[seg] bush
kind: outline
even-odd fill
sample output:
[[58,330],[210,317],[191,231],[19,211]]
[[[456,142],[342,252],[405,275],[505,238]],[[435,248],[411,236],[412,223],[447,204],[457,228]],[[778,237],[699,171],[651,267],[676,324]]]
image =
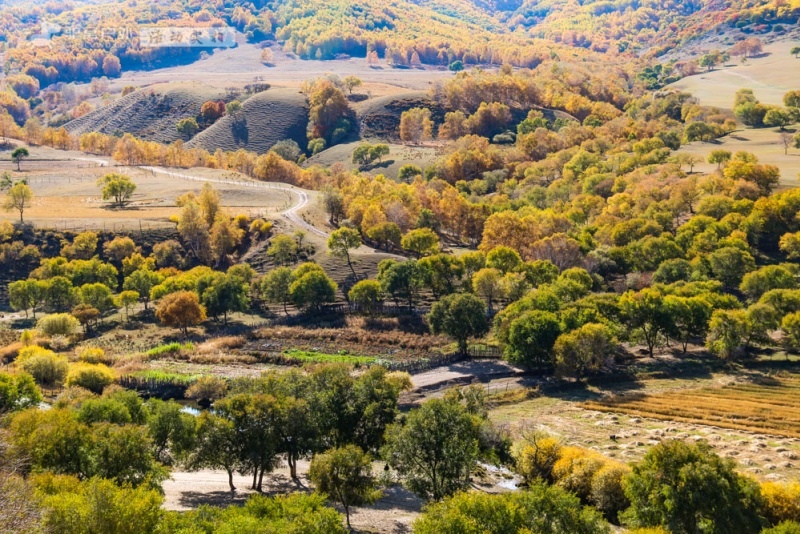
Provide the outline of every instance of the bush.
[[788,521],[780,524],[773,528],[767,529],[762,530],[761,534],[800,534],[800,523],[793,521]]
[[76,386],[84,388],[96,394],[101,394],[104,388],[113,383],[115,379],[115,375],[113,371],[106,366],[101,364],[90,364],[81,362],[72,365],[69,370],[66,381],[66,385],[70,387]]
[[766,482],[761,485],[761,493],[763,501],[762,506],[762,513],[772,526],[787,521],[800,522],[800,482],[794,481],[785,483]]
[[67,336],[71,335],[79,329],[80,325],[79,321],[71,315],[66,313],[59,313],[46,316],[38,320],[36,329],[41,334],[47,337],[50,337],[58,335]]
[[735,472],[735,464],[730,460],[721,459],[706,442],[691,444],[676,440],[669,440],[660,443],[649,450],[641,462],[633,465],[631,475],[626,478],[625,492],[632,505],[623,515],[626,522],[635,527],[668,527],[671,532],[706,532],[716,534],[732,532],[758,532],[761,527],[759,504],[760,498],[759,489],[756,482]]
[[12,410],[29,408],[37,405],[43,399],[39,388],[35,385],[33,377],[26,373],[19,373],[15,375],[0,372],[0,412],[6,412]]
[[604,458],[598,454],[578,447],[566,446],[561,449],[559,460],[553,466],[553,477],[557,485],[574,494],[585,502],[589,502],[591,494],[593,476],[604,466]]
[[550,482],[553,475],[553,466],[559,459],[562,446],[558,440],[542,434],[533,434],[527,438],[527,442],[518,446],[515,452],[516,470],[523,478],[526,484],[530,484],[539,479]]
[[213,401],[224,397],[228,389],[227,382],[219,377],[211,376],[204,376],[199,378],[186,390],[185,395],[187,398],[194,399],[201,402],[206,401]]
[[148,350],[145,354],[150,357],[155,357],[170,354],[179,353],[185,351],[190,351],[194,350],[194,344],[190,342],[183,344],[176,342],[160,345]]
[[113,358],[105,354],[104,350],[100,348],[89,347],[78,348],[77,353],[78,359],[83,362],[91,364],[103,364],[108,365],[113,363]]
[[590,502],[612,522],[617,522],[619,513],[628,508],[630,503],[624,492],[624,481],[631,469],[626,465],[618,462],[608,461],[595,474],[591,482]]
[[498,494],[488,494],[480,492],[463,492],[427,507],[422,515],[415,521],[413,532],[420,534],[504,533],[508,533],[599,534],[610,533],[609,528],[597,512],[588,507],[583,507],[577,498],[557,487],[548,486],[538,481],[526,491]]
[[54,386],[62,384],[67,375],[68,369],[68,363],[66,358],[58,355],[51,351],[38,346],[29,346],[20,350],[19,355],[15,363],[20,368],[32,376],[38,385]]

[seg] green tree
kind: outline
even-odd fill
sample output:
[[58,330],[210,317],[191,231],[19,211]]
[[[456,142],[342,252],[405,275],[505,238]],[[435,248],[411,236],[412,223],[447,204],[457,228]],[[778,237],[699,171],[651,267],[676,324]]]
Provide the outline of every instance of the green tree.
[[731,160],[732,154],[730,151],[725,150],[721,149],[712,150],[708,157],[708,162],[712,164],[717,164],[717,169],[720,170],[721,166]]
[[352,505],[370,504],[379,498],[381,493],[376,487],[372,473],[371,458],[355,445],[349,445],[341,448],[329,450],[314,457],[309,468],[309,477],[319,491],[328,495],[334,500],[342,504],[345,510],[347,526],[351,529],[350,518],[350,509]]
[[743,276],[739,289],[753,301],[757,301],[764,294],[771,290],[778,289],[795,289],[799,286],[794,272],[785,266],[779,265],[769,265],[754,271],[749,272]]
[[177,133],[188,138],[192,137],[199,131],[199,127],[197,122],[195,118],[191,117],[180,120],[176,126]]
[[573,331],[560,335],[554,345],[555,362],[557,371],[564,376],[571,376],[580,379],[588,373],[595,372],[602,368],[606,360],[613,356],[617,346],[614,336],[609,327],[602,324],[588,323]]
[[163,282],[164,279],[162,275],[146,268],[133,271],[124,281],[123,286],[124,291],[133,291],[139,294],[139,296],[143,303],[145,311],[147,311],[152,289],[156,286]]
[[434,500],[439,500],[469,486],[469,478],[476,468],[479,452],[477,428],[471,416],[461,404],[443,399],[431,399],[419,408],[410,412],[404,425],[391,425],[387,431],[387,443],[381,454],[387,461],[405,480],[408,487],[419,496]]
[[97,180],[97,186],[101,188],[101,192],[103,200],[108,200],[113,199],[114,204],[122,208],[131,197],[137,188],[129,176],[115,173],[110,173]]
[[399,247],[401,243],[402,235],[400,228],[396,223],[390,222],[383,222],[371,227],[366,231],[367,237],[375,241],[388,252],[392,246]]
[[33,318],[36,319],[36,310],[41,306],[45,299],[48,285],[45,281],[29,279],[13,282],[8,285],[8,293],[9,303],[14,310],[24,310],[27,318],[28,309],[32,310]]
[[486,314],[486,306],[480,298],[470,294],[457,294],[446,296],[432,306],[431,311],[427,316],[433,334],[443,333],[451,337],[457,342],[459,353],[466,354],[468,339],[472,337],[478,338],[487,334],[490,326]]
[[398,180],[401,182],[411,182],[416,176],[420,176],[424,173],[421,168],[413,164],[406,164],[401,166],[398,172]]
[[14,160],[18,167],[18,171],[21,171],[21,161],[25,158],[30,156],[28,149],[24,147],[18,147],[12,152],[11,156],[13,160]]
[[205,308],[207,313],[214,317],[223,316],[223,324],[227,325],[228,314],[234,312],[245,312],[249,307],[249,300],[248,296],[249,286],[242,278],[233,274],[215,273],[198,279],[196,289],[200,296],[200,302]]
[[556,315],[548,311],[533,310],[523,314],[511,322],[508,332],[508,339],[505,349],[505,355],[509,362],[530,367],[539,366],[549,366],[553,361],[553,347],[561,332],[560,324]]
[[293,273],[295,279],[290,286],[290,297],[292,301],[298,308],[318,309],[325,303],[334,302],[338,285],[332,280],[321,269],[317,269],[298,276],[297,270]]
[[352,302],[359,306],[360,309],[370,315],[374,314],[375,310],[380,304],[382,300],[382,295],[381,286],[379,282],[375,280],[361,280],[352,287],[348,293],[348,299]]
[[276,263],[279,265],[285,265],[293,262],[296,258],[299,251],[299,248],[295,240],[289,236],[284,234],[281,234],[273,238],[267,251],[267,255]]
[[206,468],[217,469],[223,469],[227,472],[229,485],[231,492],[235,491],[233,480],[233,475],[240,466],[240,437],[231,420],[204,410],[197,419],[195,447],[191,450],[185,462],[188,469],[193,470]]
[[780,130],[784,130],[785,126],[792,122],[792,115],[785,110],[778,108],[771,108],[766,113],[763,120],[764,124],[768,126],[778,126]]
[[85,304],[95,308],[103,314],[114,308],[114,299],[112,291],[106,285],[99,283],[84,284],[77,290],[82,304]]
[[408,232],[401,240],[401,245],[403,249],[415,254],[418,258],[435,253],[439,250],[439,236],[429,228],[419,228]]
[[460,282],[463,276],[464,272],[463,262],[458,258],[448,254],[437,254],[425,257],[417,261],[417,271],[423,284],[432,290],[434,298],[439,298],[439,296],[452,293]]
[[130,309],[139,301],[140,295],[135,291],[123,291],[114,298],[114,304],[117,308],[121,308],[125,310],[125,320],[128,321],[130,316]]
[[660,346],[672,325],[672,320],[662,294],[657,290],[648,288],[638,292],[629,291],[620,298],[620,306],[625,322],[634,335],[638,335],[645,343],[652,358],[655,347]]
[[349,267],[355,276],[355,272],[351,260],[350,249],[357,249],[361,244],[361,238],[360,234],[357,230],[345,227],[342,227],[332,232],[327,241],[328,252],[333,256],[346,259]]
[[396,302],[400,300],[406,300],[409,308],[413,308],[415,299],[422,285],[422,278],[419,272],[416,261],[410,261],[398,262],[394,260],[382,260],[379,265],[378,280],[384,293],[391,296]]
[[760,494],[757,482],[737,473],[733,462],[719,457],[707,443],[688,444],[680,441],[671,440],[660,443],[649,450],[641,462],[635,464],[625,486],[625,492],[631,503],[631,508],[622,515],[632,526],[647,527],[663,526],[671,532],[679,534],[690,534],[700,532],[719,534],[734,532],[759,532],[761,528],[761,519],[758,511]]
[[800,312],[793,312],[783,317],[781,324],[781,329],[783,333],[783,341],[787,351],[790,351],[796,353],[800,351]]
[[492,305],[494,300],[503,296],[503,290],[501,282],[501,270],[494,268],[483,268],[474,273],[471,280],[473,291],[479,296],[485,299],[489,310],[492,310]]
[[745,274],[755,269],[755,261],[750,253],[737,247],[730,246],[721,248],[708,255],[707,258],[712,271],[713,277],[722,282],[725,288],[729,290],[738,286],[742,281]]
[[589,507],[584,507],[578,498],[557,486],[549,486],[539,480],[520,491],[497,494],[492,494],[475,491],[459,493],[440,502],[429,505],[415,522],[413,531],[418,534],[476,534],[481,533],[504,534],[532,533],[543,534],[607,534],[611,531],[598,512]]
[[522,265],[522,261],[518,252],[506,246],[497,246],[488,253],[486,257],[486,265],[490,268],[495,268],[499,270],[504,274],[511,271],[519,269]]
[[712,307],[703,297],[684,297],[669,295],[664,298],[664,303],[672,320],[670,335],[682,344],[683,352],[687,351],[688,343],[693,339],[704,338],[708,330],[708,324],[712,314]]
[[463,71],[465,67],[464,66],[463,62],[461,60],[457,60],[449,64],[448,69],[453,72],[458,72]]
[[291,269],[287,267],[280,267],[270,271],[262,279],[260,283],[260,290],[262,297],[268,302],[282,305],[286,315],[288,315],[287,304],[291,302],[291,296],[290,287],[294,280]]
[[33,198],[33,192],[27,184],[22,182],[18,182],[7,191],[3,205],[3,209],[7,211],[18,211],[20,216],[20,224],[24,224],[23,216],[24,210],[31,206],[31,202]]
[[194,447],[196,425],[195,416],[182,411],[182,406],[172,400],[164,401],[157,399],[149,399],[146,405],[146,417],[147,433],[152,443],[152,448],[156,457],[160,460],[168,460],[164,457],[167,450],[174,457],[179,457]]

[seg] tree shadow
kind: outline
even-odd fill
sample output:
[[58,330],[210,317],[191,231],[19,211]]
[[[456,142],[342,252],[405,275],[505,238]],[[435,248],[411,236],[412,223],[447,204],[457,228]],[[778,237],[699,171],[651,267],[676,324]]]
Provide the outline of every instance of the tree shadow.
[[395,163],[395,159],[390,159],[384,161],[372,163],[364,166],[360,167],[360,170],[369,171],[379,169],[388,169],[391,165]]
[[220,491],[207,492],[189,491],[182,491],[178,501],[181,506],[188,508],[197,508],[202,505],[206,505],[218,507],[225,507],[233,505],[243,505],[246,501],[250,494],[242,492]]

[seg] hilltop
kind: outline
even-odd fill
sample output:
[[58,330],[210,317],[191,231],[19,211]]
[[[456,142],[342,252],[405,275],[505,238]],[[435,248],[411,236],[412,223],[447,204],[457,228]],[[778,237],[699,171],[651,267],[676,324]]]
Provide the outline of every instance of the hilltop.
[[155,85],[139,89],[77,119],[71,121],[65,125],[67,131],[74,135],[95,132],[112,135],[130,133],[139,138],[164,143],[173,142],[181,138],[176,129],[177,122],[183,119],[197,116],[203,103],[210,100],[231,100],[225,91],[196,83],[169,83]]

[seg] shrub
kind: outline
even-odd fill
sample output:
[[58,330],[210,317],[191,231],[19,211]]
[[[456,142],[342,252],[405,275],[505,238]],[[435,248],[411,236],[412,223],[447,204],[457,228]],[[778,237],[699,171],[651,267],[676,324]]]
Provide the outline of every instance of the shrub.
[[212,376],[203,376],[199,378],[186,390],[185,395],[187,398],[194,399],[201,402],[206,401],[211,401],[219,399],[225,396],[228,388],[226,381],[218,377]]
[[67,336],[71,335],[77,331],[80,325],[77,319],[71,315],[66,313],[58,313],[45,316],[37,321],[37,331],[46,337],[50,337],[58,335]]
[[83,362],[91,364],[103,364],[107,365],[113,363],[113,358],[105,354],[104,350],[100,348],[89,347],[78,348],[77,353],[78,359]]
[[800,522],[800,482],[793,481],[785,483],[766,482],[761,485],[761,493],[763,501],[762,515],[768,520],[770,524],[776,525],[782,522],[789,521]]
[[68,363],[66,358],[58,355],[51,351],[38,346],[29,346],[20,350],[19,355],[16,361],[16,365],[34,378],[37,384],[42,385],[54,386],[63,383],[68,371]]
[[553,468],[554,464],[558,461],[562,447],[560,441],[545,435],[535,433],[528,437],[525,444],[520,444],[515,452],[516,467],[517,473],[521,475],[527,485],[538,479],[552,482]]
[[66,381],[66,385],[70,387],[75,386],[84,388],[94,393],[101,394],[104,388],[113,383],[115,379],[115,375],[113,371],[106,366],[101,364],[90,364],[81,362],[72,365],[69,370]]
[[576,495],[584,502],[588,502],[591,494],[593,476],[604,466],[604,458],[598,454],[578,447],[566,446],[561,449],[560,458],[553,466],[553,476],[557,485]]
[[773,528],[762,530],[762,534],[800,534],[800,523],[793,521],[788,521],[780,524]]
[[70,338],[64,335],[54,335],[49,339],[47,343],[50,348],[54,350],[59,351],[63,350],[67,348],[72,344]]
[[591,482],[590,502],[611,521],[616,522],[620,512],[628,508],[630,503],[624,492],[624,481],[631,469],[626,465],[618,462],[608,461],[594,475]]
[[526,491],[498,494],[488,494],[480,492],[463,492],[437,503],[432,503],[414,523],[414,532],[420,534],[481,533],[504,533],[508,532],[590,534],[608,534],[610,529],[597,512],[588,507],[583,507],[577,498],[557,487],[548,486],[538,481]]
[[176,342],[160,345],[148,350],[145,354],[150,357],[155,357],[170,354],[178,353],[184,351],[190,351],[194,349],[194,344],[190,342],[183,344]]
[[35,406],[43,399],[39,388],[35,385],[33,377],[26,373],[19,373],[15,375],[0,372],[0,412],[4,412],[17,409],[23,409]]

